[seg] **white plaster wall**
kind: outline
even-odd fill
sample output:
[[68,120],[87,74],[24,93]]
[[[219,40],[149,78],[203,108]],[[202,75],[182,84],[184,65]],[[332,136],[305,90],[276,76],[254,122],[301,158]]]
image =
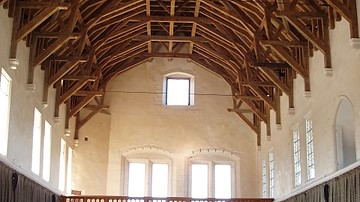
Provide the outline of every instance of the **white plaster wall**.
[[[350,46],[350,37],[348,24],[344,19],[340,22],[336,23],[336,29],[330,32],[331,44],[331,52],[333,72],[333,76],[325,76],[324,71],[323,54],[318,50],[310,60],[310,73],[311,97],[304,96],[304,82],[302,77],[298,75],[294,83],[295,114],[290,114],[288,108],[288,98],[285,94],[281,99],[281,129],[278,129],[275,124],[275,113],[271,112],[272,124],[271,122],[272,134],[271,140],[265,140],[265,132],[262,135],[264,145],[258,153],[258,163],[272,148],[274,152],[275,170],[275,197],[277,198],[288,195],[293,192],[307,186],[336,171],[337,167],[335,133],[335,126],[336,114],[340,101],[343,96],[347,97],[350,101],[353,107],[355,119],[355,134],[357,141],[357,159],[359,159],[360,145],[360,93],[359,95],[360,75],[360,50]],[[310,116],[313,122],[313,126],[315,161],[315,179],[307,182],[306,162],[305,117]],[[292,141],[292,128],[298,126],[300,130],[301,141],[302,186],[294,188],[293,144]]]
[[195,78],[195,93],[231,94],[230,87],[219,77],[184,59],[175,59],[171,60],[156,58],[151,62],[147,62],[124,73],[112,80],[107,90],[107,101],[110,105],[111,119],[107,189],[107,194],[123,195],[123,180],[121,176],[121,155],[124,150],[145,145],[154,145],[172,154],[174,164],[172,190],[172,196],[187,196],[188,191],[187,182],[187,157],[194,151],[204,148],[225,148],[237,154],[240,159],[240,180],[236,197],[252,197],[257,196],[257,181],[254,177],[256,165],[255,157],[256,145],[256,136],[235,114],[227,112],[227,108],[232,108],[232,97],[220,96],[195,96],[195,105],[188,107],[174,107],[162,105],[162,94],[145,93],[135,94],[120,93],[119,91],[142,92],[162,92],[164,75],[173,72],[182,72],[192,74]]
[[[1,159],[9,163],[14,167],[32,179],[58,192],[59,176],[60,140],[64,133],[64,107],[61,105],[60,114],[60,123],[54,124],[54,104],[55,92],[51,89],[49,92],[48,107],[44,109],[42,104],[43,80],[43,71],[38,67],[35,68],[34,81],[35,91],[29,90],[27,84],[28,60],[29,54],[29,50],[24,41],[18,42],[17,53],[17,58],[20,63],[19,67],[15,70],[9,69],[8,66],[12,25],[12,20],[7,17],[8,10],[0,8],[0,22],[2,29],[0,33],[0,43],[2,48],[0,50],[0,67],[6,71],[12,79],[11,94],[11,102],[9,126],[8,149],[7,156],[1,156]],[[32,137],[34,110],[35,106],[41,113],[44,121],[48,121],[52,125],[51,156],[51,164],[50,181],[47,182],[42,179],[42,148],[41,151],[41,157],[40,176],[36,175],[31,172],[32,150]],[[72,142],[70,138],[65,138],[68,146],[72,146]]]
[[[82,194],[105,194],[106,192],[107,172],[109,144],[109,132],[111,119],[109,114],[99,112],[99,113],[89,120],[85,126],[80,129],[79,146],[75,148],[73,159],[74,163],[73,164],[73,189],[78,190],[82,192]],[[87,142],[85,139],[87,136]]]

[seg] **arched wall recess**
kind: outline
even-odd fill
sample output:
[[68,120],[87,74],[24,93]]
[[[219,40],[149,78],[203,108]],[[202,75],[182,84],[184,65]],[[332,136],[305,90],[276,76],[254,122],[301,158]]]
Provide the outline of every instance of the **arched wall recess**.
[[336,115],[335,127],[336,133],[335,132],[337,155],[337,161],[338,169],[341,169],[351,164],[356,161],[355,127],[353,107],[351,103],[347,97],[341,95]]

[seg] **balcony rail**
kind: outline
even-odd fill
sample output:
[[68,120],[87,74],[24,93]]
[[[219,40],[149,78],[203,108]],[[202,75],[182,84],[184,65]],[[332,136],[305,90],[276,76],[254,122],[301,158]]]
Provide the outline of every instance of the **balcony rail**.
[[61,202],[272,202],[275,200],[271,198],[242,198],[222,199],[209,198],[201,199],[194,198],[178,197],[157,198],[149,197],[138,197],[116,196],[96,196],[86,195],[83,195],[79,196],[62,196],[61,198]]

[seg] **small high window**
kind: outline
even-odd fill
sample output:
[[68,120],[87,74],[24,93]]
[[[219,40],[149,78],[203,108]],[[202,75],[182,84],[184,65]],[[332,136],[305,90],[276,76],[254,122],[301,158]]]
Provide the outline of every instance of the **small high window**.
[[165,105],[176,106],[185,106],[194,105],[194,81],[193,76],[183,73],[172,73],[165,76],[164,88],[165,94],[164,99],[164,103]]
[[166,101],[166,105],[190,105],[190,80],[185,78],[167,78],[167,82]]

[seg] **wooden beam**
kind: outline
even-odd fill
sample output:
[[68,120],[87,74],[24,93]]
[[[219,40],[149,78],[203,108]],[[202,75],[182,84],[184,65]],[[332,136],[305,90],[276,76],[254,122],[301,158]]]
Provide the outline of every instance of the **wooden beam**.
[[308,77],[308,73],[303,69],[305,68],[301,66],[288,52],[283,49],[283,47],[273,45],[269,46],[285,61],[289,64],[290,64],[293,69],[297,72],[304,78]]
[[350,23],[350,28],[351,38],[359,38],[358,18],[357,17],[357,6],[356,1],[358,0],[350,0],[348,1],[349,7],[347,7],[338,0],[325,0],[327,3],[328,4],[333,8]]
[[35,57],[33,62],[32,67],[35,67],[41,63],[45,60],[52,54],[56,51],[64,44],[69,40],[70,40],[70,37],[61,37],[58,39],[48,47],[44,50],[38,55]]
[[214,22],[212,20],[205,17],[197,17],[179,16],[145,16],[137,15],[139,16],[135,16],[130,19],[132,21],[141,21],[148,22],[146,21],[156,22],[169,23],[173,21],[173,22],[178,23],[197,23],[197,24],[201,23],[210,24]]
[[[150,6],[150,0],[146,0],[146,16],[150,16],[151,15]],[[151,31],[152,33],[151,28],[151,21],[148,21],[147,24],[147,36],[149,37],[152,35]],[[150,41],[148,41],[148,53],[151,53],[152,51],[152,42]]]
[[100,96],[104,96],[105,94],[105,92],[103,91],[82,91],[80,90],[78,91],[73,95],[78,96],[85,96],[94,95],[98,97]]
[[[194,11],[194,18],[198,18],[199,17],[200,9],[200,0],[196,0]],[[196,34],[197,24],[195,23],[192,24],[191,37],[195,37]],[[189,49],[189,54],[192,54],[194,43],[192,42],[190,42]]]
[[62,95],[60,97],[59,101],[60,103],[64,103],[66,101],[79,90],[89,81],[86,79],[82,79],[78,81],[76,81],[78,82],[69,89],[66,89],[66,92]]
[[33,1],[25,1],[21,0],[23,1],[17,1],[17,6],[22,7],[20,8],[33,9],[43,9],[51,7],[55,7],[60,10],[67,10],[71,5],[70,3],[64,2],[51,2]]
[[275,88],[275,96],[274,94],[275,102],[275,107],[277,107],[273,110],[276,112],[276,118],[275,118],[276,120],[275,121],[277,125],[281,124],[281,110],[280,112],[281,108],[280,97],[281,92],[279,88]]
[[71,117],[75,115],[85,106],[93,99],[94,99],[95,95],[90,95],[90,96],[83,98],[80,103],[75,106],[74,108],[70,109],[69,113],[69,117]]
[[163,0],[156,0],[161,7],[169,14],[170,14],[170,10],[169,9],[162,1]]
[[18,42],[31,32],[43,22],[56,12],[59,9],[56,7],[48,7],[43,10],[37,15],[28,22],[19,30],[18,30],[16,38],[17,42]]
[[281,80],[272,70],[264,68],[260,68],[259,71],[261,72],[270,80],[279,88],[285,93],[285,94],[290,95],[291,90],[290,89],[286,84],[281,81]]
[[263,99],[263,100],[267,105],[273,109],[277,108],[275,106],[275,104],[273,100],[271,100],[271,98],[269,96],[264,94],[263,92],[258,86],[254,85],[249,85],[250,88],[255,91],[256,94]]
[[255,62],[250,62],[251,66],[257,67],[274,68],[291,68],[291,66],[289,64],[281,62],[265,62],[253,61]]
[[[101,106],[100,106],[94,109],[92,109],[92,112],[86,116],[86,117],[79,121],[78,125],[76,126],[80,129],[83,126],[93,117],[104,108]],[[87,108],[86,105],[85,108]]]
[[259,132],[260,128],[255,125],[254,123],[249,120],[248,119],[246,116],[241,113],[234,112],[247,124],[245,125],[247,125],[257,134],[261,133]]
[[33,32],[33,34],[35,37],[42,38],[55,38],[64,37],[68,37],[72,39],[78,39],[80,37],[80,33],[64,32]]
[[89,76],[73,75],[69,75],[67,76],[62,77],[62,80],[71,80],[76,81],[86,79],[89,81],[94,81],[99,78],[95,76]]
[[181,36],[163,36],[157,35],[149,36],[141,35],[138,37],[135,38],[139,40],[144,40],[146,41],[151,40],[149,41],[163,42],[167,42],[171,41],[178,42],[207,42],[210,40],[203,38],[205,37],[199,37]]
[[[175,0],[170,0],[170,16],[174,16],[175,14]],[[169,30],[169,35],[170,37],[174,35],[174,22],[172,21],[170,21]],[[173,41],[169,41],[169,46],[168,51],[170,54],[173,50]]]
[[[20,25],[21,19],[21,10],[20,8],[16,8],[17,9],[13,11],[15,12],[13,14],[10,7],[9,8],[9,16],[11,12],[11,14],[14,18],[13,20],[12,33],[11,38],[10,53],[9,58],[12,59],[16,59],[17,57],[17,32]],[[10,5],[15,4],[16,1],[14,0],[9,0],[8,2]],[[15,9],[15,6],[14,8]]]
[[48,86],[50,86],[57,82],[71,70],[79,63],[79,60],[73,60],[69,61],[63,66],[53,75],[49,78],[48,82]]
[[235,99],[246,100],[259,100],[257,101],[262,100],[261,98],[257,96],[253,96],[241,95],[235,95],[233,96]]
[[232,112],[243,113],[252,113],[254,112],[250,109],[229,109],[231,108],[227,109],[228,112]]

